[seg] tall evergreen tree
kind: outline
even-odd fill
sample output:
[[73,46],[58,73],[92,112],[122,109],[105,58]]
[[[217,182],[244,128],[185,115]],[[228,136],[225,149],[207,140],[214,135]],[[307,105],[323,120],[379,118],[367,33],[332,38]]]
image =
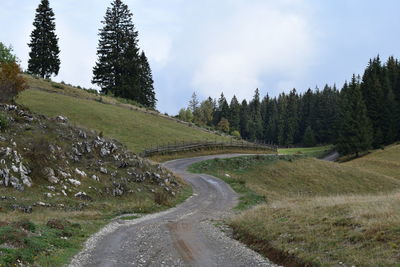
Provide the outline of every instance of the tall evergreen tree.
[[240,119],[240,133],[243,139],[249,139],[249,108],[246,100],[243,100],[241,104]]
[[231,101],[229,109],[230,109],[230,114],[229,119],[230,127],[231,131],[239,131],[240,129],[240,112],[241,108],[240,104],[237,99],[235,95],[234,95]]
[[34,29],[31,34],[31,42],[28,44],[31,49],[29,54],[30,58],[28,61],[28,71],[33,74],[41,76],[43,78],[48,78],[53,74],[58,75],[60,65],[58,39],[55,32],[55,15],[49,4],[49,0],[42,0],[37,9],[34,21],[33,23]]
[[138,34],[132,21],[133,16],[127,5],[120,0],[114,0],[111,5],[107,10],[103,23],[104,25],[99,34],[100,38],[97,53],[98,59],[93,70],[93,78],[92,82],[100,86],[103,93],[111,93],[115,96],[129,98],[138,101],[140,104],[141,98],[140,81],[139,77],[140,69],[140,63],[138,43]]
[[249,138],[254,141],[254,140],[258,140],[259,141],[263,139],[263,127],[261,111],[261,106],[259,90],[258,87],[255,91],[254,96],[252,100],[249,105],[249,118],[250,116],[249,125]]
[[156,102],[157,100],[155,96],[154,86],[154,82],[152,76],[152,72],[147,58],[143,50],[140,56],[140,69],[139,73],[140,85],[140,103],[141,103],[147,107],[154,108],[155,108]]
[[355,154],[358,156],[359,152],[365,151],[371,147],[371,128],[370,121],[367,115],[366,107],[362,97],[359,80],[353,75],[352,81],[348,86],[346,83],[342,90],[341,94],[338,137],[337,142],[337,148],[340,153],[344,155],[351,154]]

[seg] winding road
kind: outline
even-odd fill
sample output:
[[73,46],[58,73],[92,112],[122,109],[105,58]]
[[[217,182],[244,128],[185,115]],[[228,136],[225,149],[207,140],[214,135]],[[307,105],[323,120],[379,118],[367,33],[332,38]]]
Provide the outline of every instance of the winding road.
[[112,266],[118,267],[131,266],[203,266],[207,267],[218,266],[276,266],[261,256],[230,237],[215,227],[213,221],[232,215],[231,209],[236,205],[238,196],[226,183],[212,176],[201,174],[192,174],[186,171],[192,163],[214,158],[225,158],[239,156],[239,154],[229,155],[209,156],[171,161],[163,165],[185,179],[193,188],[193,195],[183,203],[175,208],[160,213],[148,215],[132,221],[115,220],[89,239],[85,245],[85,249],[72,259],[70,267],[87,266],[105,267]]

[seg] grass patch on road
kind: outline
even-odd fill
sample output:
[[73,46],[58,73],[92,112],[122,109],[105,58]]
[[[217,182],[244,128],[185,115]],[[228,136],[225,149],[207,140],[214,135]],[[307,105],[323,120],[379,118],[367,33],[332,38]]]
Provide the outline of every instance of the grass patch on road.
[[242,184],[257,195],[265,198],[267,202],[244,211],[229,222],[237,238],[277,263],[287,266],[397,266],[400,259],[400,180],[393,176],[389,172],[381,173],[378,168],[400,163],[400,147],[389,147],[385,150],[388,155],[379,151],[357,161],[342,164],[327,162],[304,156],[257,156],[212,160],[198,163],[192,167],[194,171],[213,175],[225,180],[230,179]]

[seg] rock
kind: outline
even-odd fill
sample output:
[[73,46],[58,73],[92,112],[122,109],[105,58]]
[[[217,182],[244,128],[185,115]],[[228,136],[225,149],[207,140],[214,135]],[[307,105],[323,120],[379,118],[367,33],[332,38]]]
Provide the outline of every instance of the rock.
[[59,180],[55,175],[55,173],[53,169],[49,167],[46,167],[43,172],[45,176],[46,176],[48,181],[53,184],[57,184],[59,181]]
[[108,170],[106,168],[102,167],[100,167],[100,172],[104,174],[107,174],[108,172]]
[[102,147],[100,151],[100,156],[103,157],[110,155],[111,152],[107,149],[103,147]]
[[54,192],[56,189],[54,186],[47,186],[46,188]]
[[93,174],[91,178],[96,181],[99,182],[99,180],[100,180],[98,176],[94,175]]
[[80,186],[81,184],[81,182],[77,180],[73,179],[68,179],[69,183],[73,184],[71,185]]
[[77,167],[75,170],[75,173],[81,176],[82,177],[87,177],[86,173],[84,171],[80,171]]
[[129,163],[128,163],[124,161],[119,164],[119,168],[125,168],[129,167]]
[[50,198],[52,198],[54,195],[51,193],[44,193],[45,197]]
[[67,123],[68,122],[68,118],[66,117],[61,116],[57,116],[56,119],[58,121],[62,123]]
[[14,173],[18,173],[19,171],[19,169],[14,165],[12,165],[11,168]]
[[43,202],[37,202],[35,205],[44,207],[48,207],[49,205]]
[[32,185],[32,181],[30,177],[23,173],[21,173],[21,177],[22,183],[28,187],[31,187]]
[[114,188],[112,193],[114,197],[118,196],[122,196],[124,192],[123,191],[122,189],[118,188]]
[[85,132],[81,130],[79,132],[79,137],[84,138],[82,139],[87,139],[87,135],[86,132]]
[[27,213],[32,213],[33,209],[32,206],[21,206],[20,209],[22,212]]
[[66,178],[68,178],[72,176],[68,173],[61,170],[59,170],[58,173],[61,177]]
[[79,192],[74,195],[74,196],[83,200],[89,200],[93,199],[84,192]]
[[230,178],[231,176],[229,174],[225,174],[225,177]]
[[64,196],[67,196],[67,192],[66,194],[65,190],[63,190],[61,191]]

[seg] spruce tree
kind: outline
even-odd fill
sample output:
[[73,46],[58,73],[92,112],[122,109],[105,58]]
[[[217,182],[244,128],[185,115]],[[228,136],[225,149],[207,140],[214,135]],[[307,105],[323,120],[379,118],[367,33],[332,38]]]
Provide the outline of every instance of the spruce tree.
[[305,131],[303,139],[303,145],[306,147],[312,147],[316,145],[316,142],[314,133],[311,127],[309,126],[308,126]]
[[154,83],[152,76],[152,72],[147,58],[143,50],[140,56],[140,69],[139,73],[140,85],[140,100],[139,98],[140,103],[147,107],[154,108],[155,108],[156,103],[157,99],[155,98]]
[[110,93],[116,96],[132,99],[140,103],[140,89],[139,68],[140,64],[138,42],[138,34],[132,21],[133,16],[127,5],[120,0],[114,0],[111,5],[107,10],[103,23],[104,25],[99,34],[100,38],[97,53],[98,59],[93,70],[93,83],[99,85],[103,93],[107,94]]
[[336,146],[339,152],[344,155],[351,154],[356,154],[357,157],[360,152],[368,150],[371,146],[372,137],[371,134],[372,131],[370,121],[367,115],[366,107],[362,97],[359,80],[353,75],[352,81],[348,86],[346,83],[342,90],[340,104],[339,127],[338,137]]
[[230,113],[229,120],[231,131],[239,131],[240,129],[240,111],[241,107],[235,95],[234,95],[231,101],[229,109],[230,109]]
[[50,8],[48,0],[42,0],[37,9],[36,10],[36,15],[33,23],[34,29],[31,34],[31,42],[28,44],[32,51],[29,54],[30,58],[28,62],[28,71],[33,74],[41,76],[43,78],[48,78],[53,74],[58,75],[60,65],[58,39],[55,32],[55,16],[53,10]]

